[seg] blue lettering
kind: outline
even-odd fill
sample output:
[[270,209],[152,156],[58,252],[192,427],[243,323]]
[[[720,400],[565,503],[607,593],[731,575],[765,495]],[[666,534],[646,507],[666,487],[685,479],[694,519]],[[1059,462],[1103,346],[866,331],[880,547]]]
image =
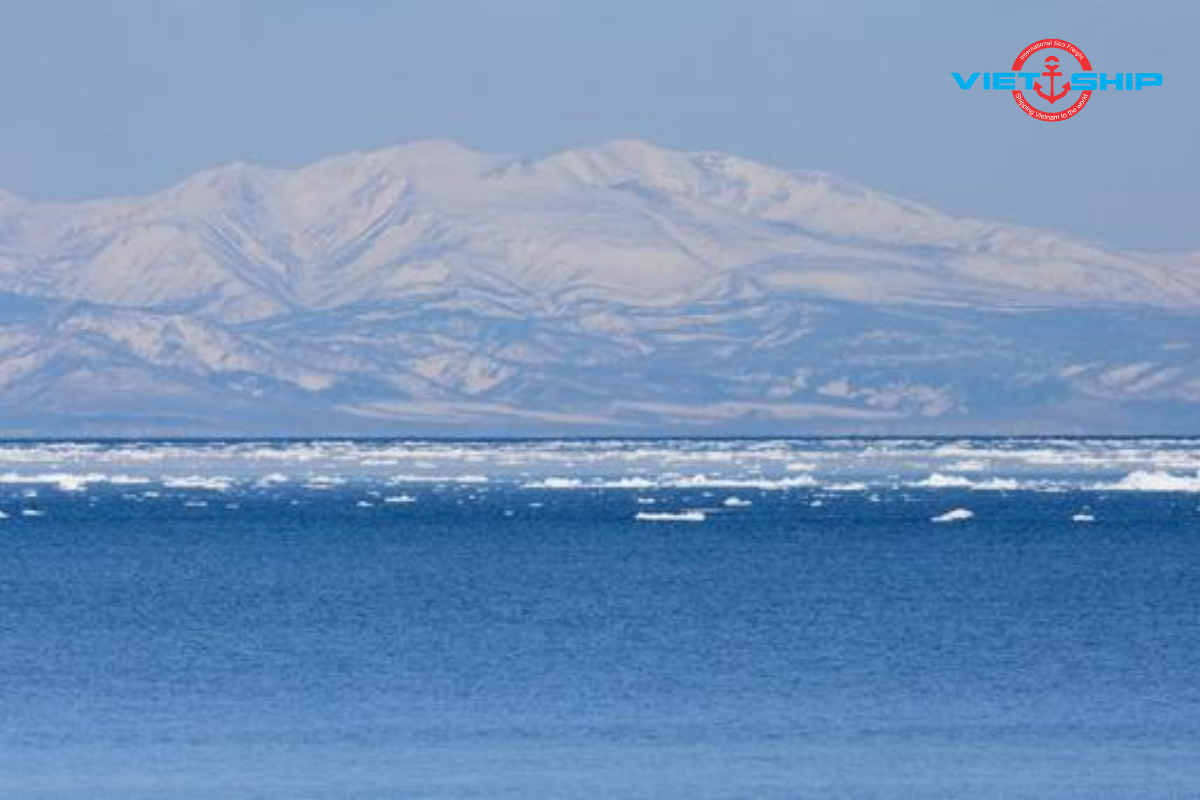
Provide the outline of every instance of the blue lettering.
[[952,74],[961,89],[965,90],[970,88],[978,77],[980,73],[977,72],[972,74],[968,80],[964,81],[959,73],[953,72]]
[[1161,73],[1137,73],[1135,89],[1139,90],[1146,86],[1161,86],[1163,82],[1163,77]]
[[1071,75],[1070,80],[1073,89],[1088,91],[1097,89],[1096,76],[1095,72],[1085,72],[1083,73],[1076,73]]
[[1107,78],[1107,73],[1098,73],[1097,78],[1098,88],[1103,90],[1112,84],[1118,90],[1123,90],[1123,74],[1117,73],[1113,79]]
[[1015,89],[1015,72],[998,72],[993,74],[993,88],[997,90],[1004,89]]
[[1025,78],[1025,91],[1033,91],[1035,80],[1040,77],[1040,73],[1034,72],[1018,72],[1016,76]]

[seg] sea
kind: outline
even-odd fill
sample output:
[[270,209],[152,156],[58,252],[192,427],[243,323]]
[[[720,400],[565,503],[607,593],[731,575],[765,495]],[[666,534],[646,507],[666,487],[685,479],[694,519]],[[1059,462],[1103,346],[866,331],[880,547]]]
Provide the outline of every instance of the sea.
[[0,441],[0,798],[1200,798],[1200,439],[980,439]]

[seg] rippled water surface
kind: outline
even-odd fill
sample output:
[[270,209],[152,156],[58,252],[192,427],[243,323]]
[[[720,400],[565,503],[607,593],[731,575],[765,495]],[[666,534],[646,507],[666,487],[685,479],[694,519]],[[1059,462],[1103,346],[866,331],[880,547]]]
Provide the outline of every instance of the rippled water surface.
[[1200,791],[1200,440],[727,440],[721,441],[0,443],[0,797],[144,797],[1187,797]]

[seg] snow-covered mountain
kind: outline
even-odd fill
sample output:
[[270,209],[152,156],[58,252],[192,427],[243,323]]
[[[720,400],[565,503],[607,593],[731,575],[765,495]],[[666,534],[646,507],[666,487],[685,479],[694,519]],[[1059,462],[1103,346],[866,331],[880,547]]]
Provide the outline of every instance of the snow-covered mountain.
[[1127,253],[1051,232],[953,217],[825,174],[784,170],[717,153],[674,153],[635,140],[534,159],[476,153],[449,142],[429,142],[329,159],[292,172],[237,165],[206,171],[148,198],[37,205],[0,192],[0,432],[15,434],[104,433],[487,433],[1192,431],[1200,425],[1200,258]]

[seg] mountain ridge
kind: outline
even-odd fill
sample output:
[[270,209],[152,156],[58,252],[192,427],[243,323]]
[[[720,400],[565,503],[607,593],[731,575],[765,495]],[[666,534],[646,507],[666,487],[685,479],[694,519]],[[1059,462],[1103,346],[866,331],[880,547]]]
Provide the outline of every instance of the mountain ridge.
[[[1200,256],[1130,253],[1049,231],[957,217],[823,173],[779,169],[718,152],[678,153],[628,139],[538,158],[480,153],[442,139],[326,158],[292,171],[237,164],[205,170],[146,197],[42,205],[0,192],[0,416],[30,424],[110,433],[143,424],[175,432],[248,432],[275,426],[369,431],[557,426],[556,431],[852,430],[857,431],[1017,430],[1037,419],[1088,429],[1196,428],[1200,373],[1192,329],[1200,304]],[[1010,396],[1008,409],[987,393]]]

